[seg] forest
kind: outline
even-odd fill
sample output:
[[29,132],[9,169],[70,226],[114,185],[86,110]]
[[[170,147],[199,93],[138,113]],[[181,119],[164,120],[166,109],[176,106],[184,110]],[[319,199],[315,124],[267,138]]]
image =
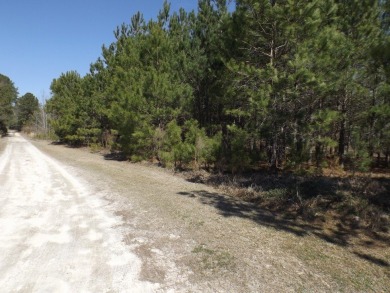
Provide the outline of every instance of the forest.
[[[0,74],[0,137],[7,134],[8,129],[22,130],[29,132],[37,129],[38,119],[44,111],[43,105],[39,105],[38,99],[31,93],[27,93],[22,96],[18,97],[19,94],[17,88],[9,77],[2,74]],[[40,126],[38,130],[43,130]],[[41,122],[41,119],[38,120]]]
[[[262,168],[270,171],[289,170],[296,172],[320,172],[325,168],[338,166],[347,170],[366,171],[374,167],[388,168],[390,151],[390,1],[366,0],[236,0],[233,11],[225,0],[199,0],[197,11],[171,11],[169,2],[165,2],[155,19],[145,20],[140,12],[132,16],[129,23],[118,26],[114,32],[116,42],[102,46],[101,57],[91,64],[89,73],[82,77],[77,71],[64,72],[51,83],[51,97],[44,107],[52,130],[60,141],[75,146],[88,146],[96,149],[105,148],[122,154],[132,161],[150,160],[170,168],[211,169],[235,173]],[[13,123],[21,129],[26,121],[17,121]],[[10,110],[2,107],[2,113]]]

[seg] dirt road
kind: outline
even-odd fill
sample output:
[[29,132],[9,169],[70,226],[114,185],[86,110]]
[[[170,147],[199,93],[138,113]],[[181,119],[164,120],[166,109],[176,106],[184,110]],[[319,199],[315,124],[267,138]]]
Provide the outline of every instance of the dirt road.
[[[265,211],[260,211],[250,205],[229,199],[207,186],[191,183],[157,168],[105,160],[100,156],[81,150],[52,145],[41,141],[31,143],[19,135],[0,140],[0,287],[2,292],[297,292],[349,292],[386,291],[389,284],[389,272],[388,267],[357,257],[353,247],[341,247],[305,233],[304,226],[286,222]],[[381,257],[389,259],[389,250],[386,246]]]
[[81,182],[60,164],[42,153],[23,138],[17,135],[8,140],[11,140],[0,158],[0,269],[0,287],[3,292],[25,291],[42,292],[96,292],[123,291],[131,287],[136,292],[150,292],[156,286],[148,282],[142,282],[138,280],[141,266],[138,258],[126,248],[119,230],[112,228],[121,224],[121,219],[105,208],[106,203]]

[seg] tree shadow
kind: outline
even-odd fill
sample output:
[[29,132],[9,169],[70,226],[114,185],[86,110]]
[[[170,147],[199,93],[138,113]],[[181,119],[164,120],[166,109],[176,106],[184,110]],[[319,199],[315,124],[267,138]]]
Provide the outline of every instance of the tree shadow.
[[[224,186],[243,189],[249,188],[258,192],[267,192],[277,190],[284,190],[288,193],[292,194],[298,191],[301,199],[306,200],[320,197],[330,203],[334,203],[343,200],[343,194],[350,194],[355,198],[365,199],[371,204],[379,208],[385,212],[390,212],[390,199],[388,195],[390,194],[390,178],[351,177],[308,176],[297,176],[293,174],[285,173],[278,175],[271,174],[267,172],[257,172],[238,175],[217,173],[206,176],[195,173],[188,176],[187,181],[195,183],[201,183],[217,187]],[[251,201],[251,198],[246,199]]]
[[203,190],[196,190],[189,192],[178,192],[179,195],[184,196],[198,200],[201,204],[212,206],[217,210],[219,214],[225,217],[237,217],[250,220],[260,225],[283,231],[302,237],[313,235],[325,241],[342,247],[353,246],[357,245],[355,240],[360,238],[363,235],[370,240],[361,240],[359,246],[369,247],[377,246],[384,247],[388,247],[390,241],[389,237],[373,232],[367,234],[359,228],[355,228],[347,223],[343,223],[343,219],[337,219],[338,224],[331,228],[324,228],[323,223],[315,221],[309,222],[297,218],[296,214],[291,214],[284,212],[276,212],[260,207],[254,203],[244,201],[215,192],[210,192]]
[[117,161],[121,162],[124,161],[128,161],[128,159],[126,155],[122,152],[111,152],[111,153],[103,155],[104,159],[106,160],[113,161]]
[[56,145],[57,146],[58,145],[63,146],[68,145],[64,142],[60,141],[54,141],[50,142],[50,145]]
[[212,193],[202,190],[187,192],[179,192],[178,194],[180,195],[198,199],[202,204],[214,206],[223,217],[237,217],[251,220],[257,223],[265,226],[272,227],[277,230],[285,231],[301,237],[316,229],[316,228],[303,223],[298,223],[290,219],[279,217],[272,212],[262,209],[257,208],[254,204],[238,200],[216,193]]
[[55,141],[50,142],[51,145],[59,146],[63,146],[67,148],[74,149],[81,149],[86,147],[86,145],[79,143],[71,143],[59,140]]
[[370,262],[379,266],[386,267],[386,268],[390,267],[390,263],[382,259],[366,254],[355,251],[354,254],[360,258]]

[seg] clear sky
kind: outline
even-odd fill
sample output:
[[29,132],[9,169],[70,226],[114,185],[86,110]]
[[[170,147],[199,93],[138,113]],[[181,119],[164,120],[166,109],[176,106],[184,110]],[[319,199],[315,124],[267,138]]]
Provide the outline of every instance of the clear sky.
[[[50,97],[50,85],[53,79],[59,77],[61,73],[71,70],[77,70],[83,77],[89,70],[89,65],[95,61],[101,54],[101,48],[103,44],[109,44],[114,41],[113,30],[123,23],[130,23],[130,18],[138,11],[143,12],[145,20],[156,17],[163,4],[164,0],[0,0],[0,73],[9,77],[18,89],[20,96],[30,91],[41,101]],[[177,11],[181,6],[187,10],[197,9],[197,0],[171,0],[171,11]]]

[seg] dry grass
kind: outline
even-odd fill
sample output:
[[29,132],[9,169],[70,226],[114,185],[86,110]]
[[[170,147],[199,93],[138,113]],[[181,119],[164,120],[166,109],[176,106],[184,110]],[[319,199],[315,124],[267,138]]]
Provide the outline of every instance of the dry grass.
[[265,208],[282,216],[308,222],[324,223],[329,224],[329,222],[346,225],[351,229],[363,229],[376,232],[388,232],[390,227],[390,200],[388,196],[390,192],[390,179],[385,176],[375,177],[359,175],[338,177],[320,176],[295,176],[290,174],[276,175],[261,173],[237,176],[222,174],[210,174],[204,171],[184,173],[184,177],[191,182],[198,182],[208,184],[216,187],[224,193],[241,200],[253,203],[260,208]]
[[208,248],[205,244],[199,244],[191,251],[199,256],[199,266],[201,269],[201,273],[212,273],[216,271],[223,270],[233,270],[235,265],[234,258],[229,252],[225,251],[217,250]]

